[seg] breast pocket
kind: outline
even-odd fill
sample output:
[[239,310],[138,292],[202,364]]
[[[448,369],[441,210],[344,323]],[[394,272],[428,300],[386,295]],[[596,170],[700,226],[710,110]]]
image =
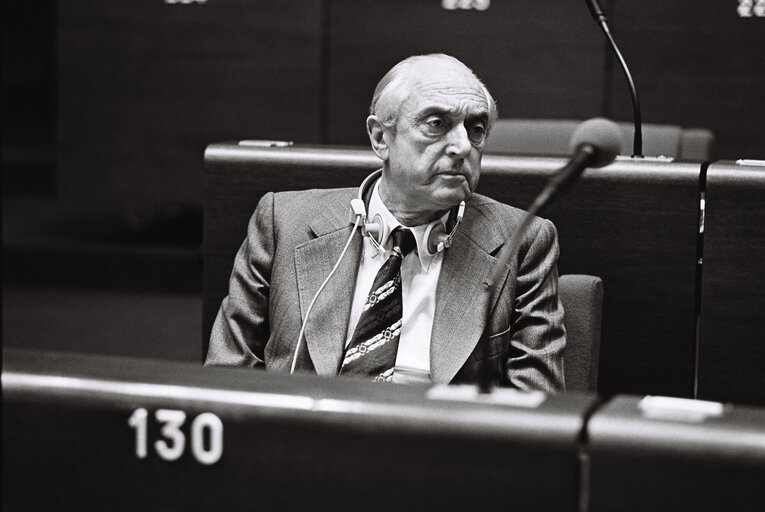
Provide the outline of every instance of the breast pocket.
[[471,356],[476,361],[483,361],[495,358],[506,357],[508,350],[510,339],[510,333],[511,329],[508,325],[508,327],[496,333],[489,335],[486,339],[479,341]]

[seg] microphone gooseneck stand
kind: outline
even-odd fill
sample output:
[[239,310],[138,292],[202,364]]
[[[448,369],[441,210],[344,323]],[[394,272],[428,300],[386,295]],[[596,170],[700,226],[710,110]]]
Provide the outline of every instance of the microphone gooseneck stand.
[[642,123],[640,107],[637,91],[631,74],[624,58],[614,40],[609,29],[604,12],[596,0],[586,0],[587,5],[594,19],[601,29],[614,53],[619,61],[623,72],[628,84],[632,101],[634,122],[635,127],[633,143],[633,158],[643,158],[642,149]]
[[[553,177],[542,192],[535,199],[526,212],[519,227],[513,233],[510,239],[501,249],[497,256],[497,261],[489,281],[488,290],[490,294],[486,310],[487,323],[478,343],[485,345],[488,338],[490,326],[490,320],[494,315],[499,297],[499,292],[503,287],[508,276],[505,269],[506,265],[514,258],[519,249],[521,241],[536,216],[559,194],[567,190],[585,168],[596,158],[597,148],[589,144],[582,144],[578,149],[575,155],[567,165]],[[488,364],[481,364],[479,368],[478,385],[479,393],[490,393],[494,385]]]
[[[620,135],[618,125],[606,119],[596,118],[581,123],[572,136],[571,145],[574,152],[571,158],[549,181],[527,210],[518,228],[513,232],[509,241],[500,249],[487,288],[489,295],[485,311],[486,326],[478,342],[481,346],[485,346],[488,340],[490,329],[490,323],[496,311],[500,291],[504,286],[508,277],[506,269],[519,250],[522,239],[536,216],[560,194],[568,189],[587,167],[600,168],[611,163],[619,152]],[[478,388],[480,393],[489,393],[494,385],[490,366],[482,363],[479,367]]]

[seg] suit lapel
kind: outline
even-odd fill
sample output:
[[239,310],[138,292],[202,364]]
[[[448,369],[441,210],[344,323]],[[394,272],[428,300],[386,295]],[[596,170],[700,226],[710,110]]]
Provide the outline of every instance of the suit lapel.
[[[361,249],[361,236],[357,234],[336,271],[318,297],[310,313],[310,317],[305,329],[304,339],[316,371],[320,375],[336,375],[342,356]],[[346,207],[350,200],[350,195],[347,201],[340,200],[329,204],[340,204],[344,207],[325,211],[323,215],[310,220],[309,225],[317,237],[296,247],[295,252],[296,275],[300,300],[301,319],[304,319],[311,302],[338,259],[352,229],[348,221],[348,211]]]
[[[458,230],[452,245],[445,253],[437,291],[437,300],[431,342],[431,377],[434,382],[450,382],[474,350],[486,324],[486,310],[490,292],[488,284],[496,259],[491,253],[503,243],[504,239],[485,216],[485,212],[472,209],[465,213],[466,220]],[[468,215],[472,216],[470,223]]]

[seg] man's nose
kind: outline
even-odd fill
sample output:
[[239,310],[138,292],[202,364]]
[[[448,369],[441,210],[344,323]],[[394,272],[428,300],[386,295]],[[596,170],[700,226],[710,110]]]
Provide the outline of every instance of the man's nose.
[[465,126],[461,123],[457,123],[448,134],[448,140],[447,153],[452,156],[459,158],[466,158],[469,154],[472,148]]

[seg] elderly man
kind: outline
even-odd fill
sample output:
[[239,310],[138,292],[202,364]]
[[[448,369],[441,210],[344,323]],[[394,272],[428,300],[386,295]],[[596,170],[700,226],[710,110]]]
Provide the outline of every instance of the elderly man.
[[519,226],[524,212],[474,193],[479,177],[484,142],[497,115],[494,99],[472,71],[454,57],[440,54],[409,57],[392,68],[376,87],[366,125],[372,148],[383,163],[382,170],[372,174],[358,189],[309,190],[264,195],[250,221],[247,236],[235,260],[228,296],[224,299],[212,332],[206,365],[264,366],[267,370],[316,372],[321,375],[363,375],[373,380],[400,382],[472,382],[483,372],[500,384],[522,389],[563,390],[563,311],[557,293],[557,233],[551,222],[536,218],[508,269],[508,278],[495,298],[497,307],[488,308],[492,288],[488,283],[499,249]]

